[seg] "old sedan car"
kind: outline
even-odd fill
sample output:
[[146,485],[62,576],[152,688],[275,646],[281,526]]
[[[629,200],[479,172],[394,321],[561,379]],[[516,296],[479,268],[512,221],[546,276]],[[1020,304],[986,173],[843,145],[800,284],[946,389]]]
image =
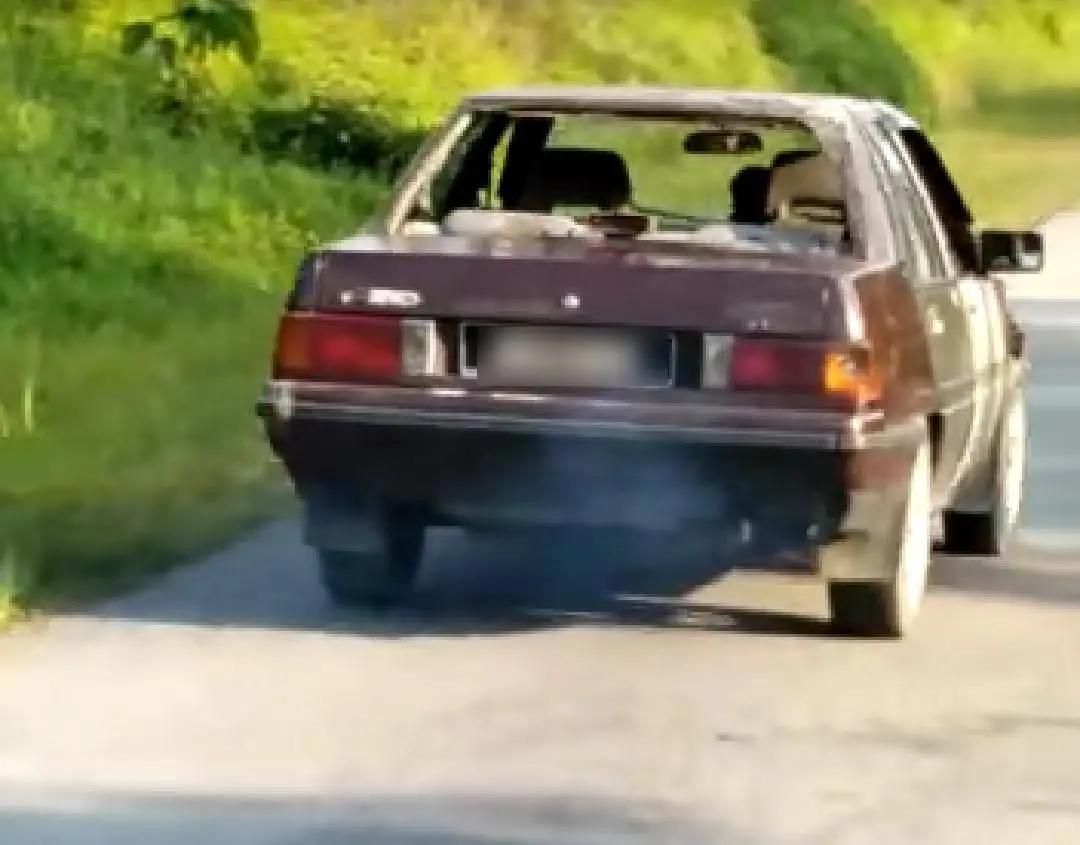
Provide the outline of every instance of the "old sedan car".
[[267,435],[303,502],[305,540],[317,550],[323,581],[333,599],[350,605],[402,599],[419,571],[426,528],[645,530],[715,536],[738,562],[796,553],[826,580],[835,628],[855,635],[900,636],[909,630],[923,600],[934,545],[963,554],[999,554],[1018,516],[1026,446],[1024,338],[1008,315],[998,271],[1033,271],[1042,265],[1042,239],[1033,232],[975,231],[971,214],[930,139],[910,117],[885,103],[834,97],[635,87],[552,87],[471,95],[426,142],[364,234],[313,251],[303,261],[278,329],[272,373],[258,404]]

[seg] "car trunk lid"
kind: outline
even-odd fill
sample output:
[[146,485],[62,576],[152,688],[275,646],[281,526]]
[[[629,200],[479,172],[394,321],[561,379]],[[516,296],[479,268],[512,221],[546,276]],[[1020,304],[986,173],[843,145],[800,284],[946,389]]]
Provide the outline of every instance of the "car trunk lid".
[[410,316],[493,322],[664,328],[670,330],[765,332],[808,337],[833,336],[844,313],[837,285],[852,261],[819,257],[730,252],[667,244],[592,244],[573,239],[559,239],[570,242],[484,243],[442,238],[417,238],[404,245],[397,240],[376,249],[371,241],[363,241],[364,248],[337,249],[320,254],[314,301],[318,309],[399,311]]

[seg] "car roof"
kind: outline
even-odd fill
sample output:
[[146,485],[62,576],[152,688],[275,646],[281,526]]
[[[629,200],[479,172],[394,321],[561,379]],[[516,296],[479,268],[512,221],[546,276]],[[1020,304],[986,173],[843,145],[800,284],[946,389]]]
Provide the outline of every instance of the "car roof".
[[917,125],[916,121],[897,107],[882,100],[830,94],[776,92],[647,85],[552,85],[505,88],[474,93],[464,98],[462,107],[476,109],[517,108],[547,108],[557,110],[641,109],[646,111],[711,112],[736,112],[745,115],[797,120],[812,114],[839,120],[885,118],[905,125]]

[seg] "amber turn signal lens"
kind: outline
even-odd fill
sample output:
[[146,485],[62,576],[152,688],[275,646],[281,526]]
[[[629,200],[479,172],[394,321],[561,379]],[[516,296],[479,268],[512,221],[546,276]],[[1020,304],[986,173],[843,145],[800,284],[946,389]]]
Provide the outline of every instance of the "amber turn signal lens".
[[883,397],[884,381],[864,350],[829,351],[825,356],[822,373],[822,385],[826,394],[839,397],[845,397],[858,405],[872,404]]

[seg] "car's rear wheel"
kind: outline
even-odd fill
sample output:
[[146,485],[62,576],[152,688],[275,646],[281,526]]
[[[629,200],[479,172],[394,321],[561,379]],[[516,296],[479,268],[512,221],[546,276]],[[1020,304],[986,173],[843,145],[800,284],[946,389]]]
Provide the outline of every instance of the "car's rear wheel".
[[362,552],[321,549],[317,550],[321,580],[324,590],[335,604],[345,607],[382,607],[394,605],[408,598],[420,569],[423,555],[426,530],[426,524],[411,513],[390,511],[379,521],[380,548]]
[[885,581],[854,581],[830,582],[828,591],[832,625],[838,633],[851,636],[900,638],[910,632],[921,608],[927,585],[931,558],[930,510],[932,475],[929,443],[924,441],[920,446],[913,461],[903,507],[884,552],[890,559],[885,562],[891,575]]
[[943,522],[944,534],[940,549],[948,554],[978,556],[999,556],[1005,551],[1017,523],[1024,490],[1028,435],[1025,397],[1022,390],[1015,390],[1012,395],[999,423],[991,456],[991,483],[986,510],[978,512],[945,512]]

